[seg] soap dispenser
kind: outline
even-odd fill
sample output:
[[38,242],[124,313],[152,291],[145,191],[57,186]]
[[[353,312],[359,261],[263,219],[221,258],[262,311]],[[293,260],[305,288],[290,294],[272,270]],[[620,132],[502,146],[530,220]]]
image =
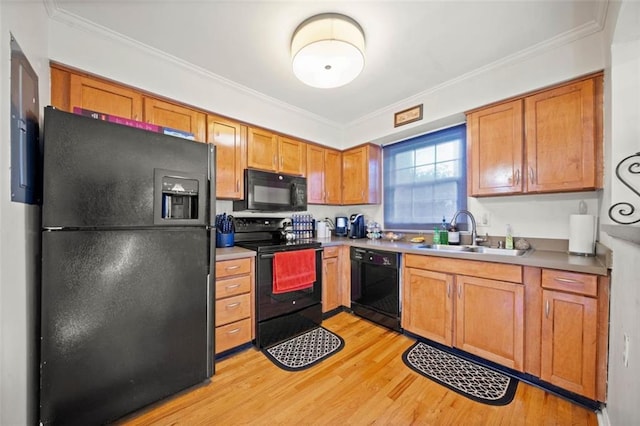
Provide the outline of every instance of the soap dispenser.
[[505,249],[512,249],[514,248],[513,243],[513,234],[512,229],[510,224],[507,224],[506,234],[505,243]]

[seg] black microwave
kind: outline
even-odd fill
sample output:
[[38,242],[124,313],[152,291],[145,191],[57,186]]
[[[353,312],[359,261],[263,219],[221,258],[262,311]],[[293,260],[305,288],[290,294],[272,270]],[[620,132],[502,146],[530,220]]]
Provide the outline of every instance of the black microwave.
[[305,211],[307,208],[307,181],[304,177],[260,171],[251,169],[245,169],[244,176],[244,200],[234,200],[233,205],[233,211],[262,211],[266,212],[293,211]]

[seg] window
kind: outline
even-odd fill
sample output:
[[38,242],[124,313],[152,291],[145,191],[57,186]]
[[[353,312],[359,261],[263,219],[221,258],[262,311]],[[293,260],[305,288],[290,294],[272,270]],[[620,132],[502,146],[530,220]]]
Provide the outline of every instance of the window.
[[[464,124],[420,136],[383,147],[384,171],[384,229],[405,230],[431,230],[442,223],[443,216],[448,224],[457,210],[466,208],[466,125]],[[460,230],[466,230],[466,222],[460,222]]]

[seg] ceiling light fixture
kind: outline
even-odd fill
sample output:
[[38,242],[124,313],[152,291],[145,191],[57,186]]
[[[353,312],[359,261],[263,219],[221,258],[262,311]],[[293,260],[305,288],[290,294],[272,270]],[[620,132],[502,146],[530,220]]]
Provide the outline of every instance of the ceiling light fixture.
[[356,78],[364,68],[364,52],[365,42],[363,30],[356,21],[344,15],[333,13],[326,13],[311,17],[300,24],[293,34],[291,48],[293,71],[297,78],[307,85],[318,88],[331,88],[343,86]]

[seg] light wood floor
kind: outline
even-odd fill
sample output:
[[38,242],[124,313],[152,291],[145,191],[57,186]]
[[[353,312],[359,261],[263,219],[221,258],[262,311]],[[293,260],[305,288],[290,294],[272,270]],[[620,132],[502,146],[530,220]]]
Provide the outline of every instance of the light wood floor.
[[341,313],[323,322],[323,326],[345,339],[345,347],[338,353],[317,365],[299,372],[288,372],[277,367],[260,352],[252,348],[216,363],[216,373],[210,383],[179,395],[123,420],[122,425],[237,425],[242,424],[265,425],[367,425],[371,424],[396,425],[598,425],[595,413],[520,381],[515,398],[509,405],[496,407],[472,401],[412,371],[404,365],[400,355],[415,342],[411,338],[388,330],[346,313]]

